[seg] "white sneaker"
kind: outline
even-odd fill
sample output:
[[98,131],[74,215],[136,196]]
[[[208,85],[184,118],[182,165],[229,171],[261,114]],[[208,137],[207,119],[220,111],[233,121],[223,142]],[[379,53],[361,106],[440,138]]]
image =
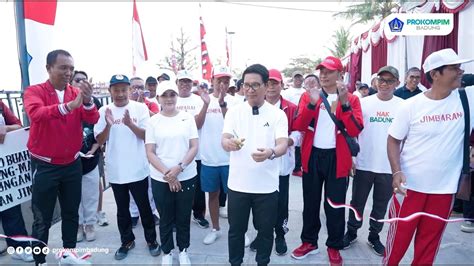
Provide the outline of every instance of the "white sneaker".
[[97,221],[100,227],[101,226],[106,226],[108,225],[108,221],[106,215],[107,214],[103,211],[99,211],[98,213],[97,211]]
[[169,254],[163,254],[162,259],[162,265],[172,265],[173,263],[173,256],[171,251]]
[[474,233],[474,222],[470,221],[466,221],[462,224],[461,225],[461,231],[468,233]]
[[179,259],[180,265],[191,265],[191,263],[189,257],[187,253],[187,249],[185,249],[179,253]]
[[251,242],[248,236],[247,235],[246,233],[245,235],[245,242],[244,246],[247,247],[249,247],[251,243]]
[[86,239],[86,240],[90,242],[90,241],[94,241],[96,238],[95,229],[93,224],[89,225],[85,225],[85,230],[84,228]]
[[208,245],[212,244],[221,236],[221,232],[215,229],[212,229],[206,236],[203,241],[204,244]]
[[64,250],[55,255],[58,260],[59,260],[59,264],[67,264],[65,265],[72,264],[80,264],[84,265],[84,264],[88,265],[91,264],[90,262],[85,259],[91,256],[89,255],[91,254],[86,254],[80,257],[76,254],[68,250]]
[[27,254],[24,252],[23,252],[19,254],[15,252],[12,255],[11,253],[11,258],[17,260],[21,260],[25,262],[33,262],[34,260],[32,253],[28,254]]
[[219,209],[219,213],[220,217],[224,218],[228,218],[228,214],[227,209],[226,207],[220,207]]
[[79,225],[78,227],[77,234],[77,242],[81,242],[83,240],[84,230],[83,225]]

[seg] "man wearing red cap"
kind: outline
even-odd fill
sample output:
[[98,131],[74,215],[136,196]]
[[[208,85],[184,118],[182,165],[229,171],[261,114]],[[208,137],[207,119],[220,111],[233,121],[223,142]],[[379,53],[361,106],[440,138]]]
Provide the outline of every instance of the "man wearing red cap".
[[[337,127],[329,115],[330,111],[344,125],[345,129],[350,137],[357,137],[363,128],[363,119],[359,99],[348,92],[342,81],[342,74],[343,68],[340,59],[330,56],[315,68],[320,70],[320,79],[322,90],[313,88],[303,94],[298,107],[298,115],[293,124],[293,129],[305,132],[301,147],[302,153],[303,181],[303,199],[304,203],[303,216],[303,227],[301,235],[302,244],[292,252],[292,257],[296,259],[302,259],[311,254],[315,254],[319,252],[317,243],[319,231],[321,227],[319,216],[322,189],[324,184],[324,207],[327,219],[328,238],[326,242],[328,249],[328,254],[331,265],[342,265],[342,259],[339,252],[343,247],[343,241],[345,222],[345,210],[331,208],[328,203],[328,199],[339,204],[345,203],[349,172],[352,166],[351,152],[344,136]],[[327,98],[332,110],[327,110],[323,102],[323,97]]]

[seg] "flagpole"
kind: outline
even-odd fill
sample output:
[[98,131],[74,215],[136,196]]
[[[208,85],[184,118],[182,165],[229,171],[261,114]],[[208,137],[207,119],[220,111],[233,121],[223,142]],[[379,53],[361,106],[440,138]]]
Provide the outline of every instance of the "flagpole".
[[17,45],[21,75],[21,86],[22,92],[30,85],[28,67],[29,63],[27,50],[26,43],[25,24],[24,15],[24,0],[15,1],[15,15],[16,25],[17,41]]

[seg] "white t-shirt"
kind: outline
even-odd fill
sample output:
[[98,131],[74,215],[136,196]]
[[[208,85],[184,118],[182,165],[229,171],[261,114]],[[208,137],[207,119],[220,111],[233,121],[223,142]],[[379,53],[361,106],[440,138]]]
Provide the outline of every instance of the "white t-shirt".
[[355,97],[356,96],[360,99],[362,99],[363,98],[361,94],[358,90],[356,90],[352,93]]
[[239,103],[245,102],[245,97],[244,95],[240,95],[237,93],[235,93],[234,97],[236,101],[241,102]]
[[258,148],[275,148],[277,138],[288,138],[288,123],[285,113],[276,107],[266,102],[259,109],[259,115],[252,115],[252,108],[248,103],[236,105],[227,112],[224,123],[223,133],[228,133],[240,138],[245,138],[243,147],[238,151],[230,152],[229,174],[228,187],[232,190],[247,193],[271,193],[278,190],[279,184],[279,160],[266,160],[262,162],[256,162],[251,158],[251,153],[256,152]]
[[361,105],[364,124],[364,128],[358,138],[360,147],[360,151],[356,159],[356,169],[360,170],[369,171],[376,173],[390,174],[391,170],[387,153],[387,144],[388,128],[392,123],[397,111],[404,100],[398,97],[393,97],[388,101],[381,101],[377,95],[371,95],[361,99]]
[[[335,132],[336,127],[333,121],[326,110],[325,106],[323,102],[320,103],[320,109],[315,131],[313,142],[313,146],[318,148],[325,149],[332,149],[336,147],[336,130]],[[331,107],[333,103],[337,101],[337,94],[328,94],[327,99]]]
[[[176,107],[178,110],[187,112],[191,114],[194,117],[199,114],[204,104],[204,103],[200,96],[197,95],[193,93],[188,97],[184,98],[182,97],[178,97]],[[200,152],[198,149],[198,153],[196,155],[195,160],[200,160]],[[201,130],[199,128],[198,133],[200,137],[200,132]]]
[[[176,116],[172,117],[167,117],[159,113],[153,116],[148,123],[146,130],[146,144],[156,144],[156,155],[167,168],[170,168],[179,164],[185,156],[189,149],[189,140],[198,138],[197,128],[194,118],[191,114],[181,111]],[[196,162],[193,160],[177,177],[179,181],[183,181],[188,180],[197,175]],[[163,178],[164,174],[150,164],[150,170],[151,178],[162,182],[166,182]]]
[[[211,94],[210,97],[210,101],[205,120],[200,133],[200,153],[202,164],[209,166],[222,166],[229,165],[229,153],[224,150],[221,144],[222,132],[224,124],[224,117],[222,113],[222,108],[220,107],[218,98]],[[224,99],[227,104],[228,110],[236,103],[232,95],[226,95]]]
[[106,143],[106,151],[105,162],[107,169],[107,176],[110,183],[118,184],[122,184],[140,181],[149,175],[149,168],[144,145],[144,140],[138,138],[122,121],[125,111],[128,110],[133,122],[139,127],[145,129],[150,117],[148,109],[145,104],[133,101],[129,101],[127,105],[123,107],[117,107],[113,102],[100,108],[99,112],[100,116],[98,122],[94,127],[94,134],[96,138],[106,127],[105,113],[106,107],[111,110],[115,121],[110,130],[109,137]]
[[[393,138],[401,140],[406,139],[400,156],[401,168],[407,179],[407,188],[418,192],[436,194],[452,194],[456,192],[462,165],[464,129],[464,114],[458,90],[454,90],[449,96],[441,100],[431,100],[422,93],[406,100],[402,104],[388,132]],[[471,129],[474,121],[474,90],[470,89],[467,92],[470,107]]]
[[64,98],[65,90],[55,90],[56,92],[60,103],[64,103]]
[[288,100],[294,104],[298,106],[301,96],[306,90],[303,87],[299,88],[298,88],[291,87],[287,89],[282,91],[281,94],[283,97],[284,98]]

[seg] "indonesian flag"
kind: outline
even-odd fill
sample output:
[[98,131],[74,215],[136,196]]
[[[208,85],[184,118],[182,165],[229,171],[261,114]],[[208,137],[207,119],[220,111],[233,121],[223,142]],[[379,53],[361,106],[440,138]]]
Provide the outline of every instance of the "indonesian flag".
[[133,75],[137,74],[136,73],[136,68],[144,62],[148,60],[148,57],[145,43],[142,30],[140,21],[136,4],[136,0],[133,0],[133,11],[132,28],[133,26],[132,35],[132,47]]
[[48,75],[45,67],[47,54],[55,48],[55,39],[54,28],[56,16],[57,5],[57,1],[29,1],[25,0],[23,3],[24,18],[25,26],[25,34],[26,54],[28,69],[28,77],[22,77],[25,78],[29,78],[29,84],[36,84],[41,83],[48,79]]
[[202,78],[205,80],[209,81],[211,80],[212,70],[212,64],[208,53],[207,46],[205,41],[205,37],[206,33],[202,18],[201,16],[200,18],[200,27],[201,47],[201,52],[202,72]]

